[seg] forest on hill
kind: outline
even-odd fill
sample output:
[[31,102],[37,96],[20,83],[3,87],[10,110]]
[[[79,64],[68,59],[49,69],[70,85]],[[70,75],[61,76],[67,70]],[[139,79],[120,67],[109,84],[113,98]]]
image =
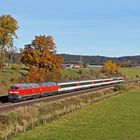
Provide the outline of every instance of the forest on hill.
[[[111,57],[101,56],[97,55],[99,56],[95,56],[81,55],[83,56],[79,55],[65,54],[57,54],[63,57],[64,59],[64,63],[66,64],[70,64],[85,63],[93,65],[103,65],[106,61],[111,60],[114,62],[119,63],[120,65],[120,63],[125,65],[130,66],[140,65],[140,55],[132,56],[115,57]],[[12,62],[15,63],[20,63],[20,54],[18,53],[14,53],[12,56]]]
[[64,54],[60,54],[64,59],[64,63],[86,63],[94,65],[101,65],[105,62],[109,60],[111,60],[117,63],[124,63],[131,66],[132,65],[140,65],[140,55],[134,56],[128,56],[118,57],[114,57],[98,56],[94,56],[82,55],[84,56],[78,55]]

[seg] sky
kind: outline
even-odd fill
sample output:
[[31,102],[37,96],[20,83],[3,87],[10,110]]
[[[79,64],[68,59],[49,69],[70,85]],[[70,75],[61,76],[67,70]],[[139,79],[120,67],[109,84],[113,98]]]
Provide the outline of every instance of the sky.
[[42,35],[51,35],[54,39],[56,46],[57,53],[64,53],[82,55],[94,55],[111,56],[115,57],[124,56],[140,55],[140,0],[21,0],[23,1],[17,0],[0,0],[0,16],[9,14],[15,18],[18,22],[19,28],[17,32],[18,38],[15,42],[16,48],[24,48],[24,45],[31,43],[35,36]]

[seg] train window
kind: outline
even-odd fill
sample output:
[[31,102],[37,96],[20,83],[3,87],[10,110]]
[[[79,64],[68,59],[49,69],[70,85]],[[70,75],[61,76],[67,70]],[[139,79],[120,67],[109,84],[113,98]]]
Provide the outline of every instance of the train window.
[[24,86],[21,88],[25,89],[28,87]]
[[37,85],[35,85],[35,88],[39,88],[39,86]]
[[105,81],[94,81],[95,85],[97,83],[101,83]]
[[106,80],[103,82],[111,82],[113,80]]
[[37,86],[36,85],[32,85],[31,88],[37,88]]
[[80,83],[80,85],[85,85],[92,84],[92,82],[82,82],[84,83]]
[[10,88],[11,90],[15,90],[20,89],[16,86],[11,86]]
[[30,87],[26,86],[23,86],[22,89],[28,89]]
[[113,80],[118,80],[118,78],[113,78]]
[[76,86],[76,82],[75,84],[67,84],[61,85],[61,88],[64,88]]

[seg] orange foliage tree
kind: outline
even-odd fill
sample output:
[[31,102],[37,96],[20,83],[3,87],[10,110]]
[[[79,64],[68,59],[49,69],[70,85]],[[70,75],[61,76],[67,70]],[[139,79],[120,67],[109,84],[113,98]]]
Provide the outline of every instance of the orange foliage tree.
[[103,70],[102,68],[104,74],[108,76],[115,76],[119,74],[119,66],[117,66],[117,64],[112,62],[110,59],[109,61],[105,62],[103,66]]
[[[58,75],[58,71],[60,70],[61,65],[63,62],[63,58],[57,55],[56,54],[56,46],[53,40],[52,36],[48,36],[42,35],[44,36],[35,36],[35,38],[32,42],[31,44],[25,45],[25,47],[22,51],[21,56],[21,61],[25,64],[29,66],[29,76],[28,74],[29,81],[34,82],[39,81],[37,82],[49,80],[53,80],[53,81],[57,80]],[[51,79],[46,77],[48,74],[48,73],[53,76],[52,77]]]

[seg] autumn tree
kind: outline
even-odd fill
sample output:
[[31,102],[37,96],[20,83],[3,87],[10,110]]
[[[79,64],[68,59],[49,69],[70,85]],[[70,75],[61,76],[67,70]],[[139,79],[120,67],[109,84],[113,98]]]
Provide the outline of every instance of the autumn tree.
[[[35,36],[35,39],[31,42],[33,43],[25,45],[25,47],[22,51],[21,57],[21,61],[25,64],[29,66],[30,66],[30,70],[29,77],[32,77],[32,78],[29,78],[30,81],[44,81],[49,79],[46,77],[48,73],[51,73],[52,75],[52,80],[56,80],[57,78],[56,74],[57,74],[60,68],[63,61],[63,58],[57,55],[56,54],[56,46],[52,37],[53,36],[48,36],[42,35],[44,36],[39,35],[41,36]],[[33,78],[32,76],[33,76],[33,70],[37,71],[35,73],[38,73],[38,76]],[[46,74],[43,73],[45,72]],[[41,71],[43,72],[40,72]],[[37,74],[34,74],[35,75]]]
[[119,66],[117,66],[117,64],[112,62],[110,59],[109,61],[105,62],[103,66],[103,70],[102,68],[104,74],[108,76],[114,76],[119,74]]
[[0,59],[1,63],[3,63],[5,54],[6,51],[7,53],[9,49],[11,50],[14,45],[13,46],[13,42],[14,38],[17,38],[16,31],[18,29],[18,25],[16,20],[10,15],[4,15],[0,16]]

